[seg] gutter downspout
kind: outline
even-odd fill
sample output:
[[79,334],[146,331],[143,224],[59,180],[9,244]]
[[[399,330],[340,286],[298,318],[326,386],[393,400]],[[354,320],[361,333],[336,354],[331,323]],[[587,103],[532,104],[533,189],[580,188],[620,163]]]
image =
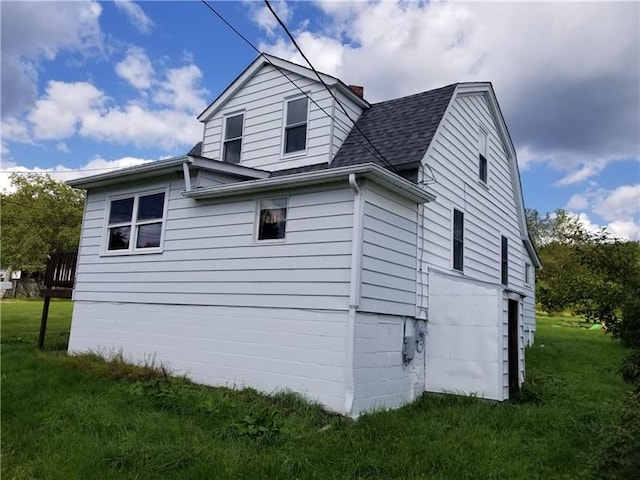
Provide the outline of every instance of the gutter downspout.
[[189,169],[188,162],[184,162],[182,165],[183,169],[183,173],[185,182],[185,191],[190,192],[192,189],[190,171]]
[[356,315],[360,299],[362,251],[364,198],[362,190],[357,182],[356,175],[352,173],[349,176],[349,184],[354,192],[354,210],[353,214],[354,218],[352,236],[351,269],[349,306],[347,340],[347,347],[346,351],[347,355],[345,391],[345,415],[352,416],[355,392],[354,364],[355,356],[356,326]]

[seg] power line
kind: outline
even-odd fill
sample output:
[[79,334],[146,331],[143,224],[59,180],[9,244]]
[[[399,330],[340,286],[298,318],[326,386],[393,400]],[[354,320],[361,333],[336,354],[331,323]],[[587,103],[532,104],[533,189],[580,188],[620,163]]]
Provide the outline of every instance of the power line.
[[360,134],[374,150],[378,154],[382,161],[396,173],[398,172],[394,165],[387,159],[363,132],[355,120],[353,120],[343,105],[327,85],[313,65],[300,47],[284,22],[279,17],[271,5],[268,0],[264,0],[264,2],[276,20],[283,29],[295,47],[314,73],[318,79],[340,107],[349,120],[353,123],[353,125]]
[[[299,86],[277,65],[275,64],[249,40],[234,27],[214,8],[205,0],[200,0],[204,5],[221,20],[248,45],[261,56],[285,78],[306,97],[321,111],[329,118],[332,118],[336,122],[340,122],[342,125],[336,125],[337,128],[347,135],[350,133],[350,129],[354,126],[356,126],[356,122],[347,114],[347,116],[353,125],[349,125],[341,119],[332,117],[329,113],[312,98]],[[373,152],[357,138],[354,138],[359,145],[362,146],[364,150],[375,158],[376,158],[375,152]]]

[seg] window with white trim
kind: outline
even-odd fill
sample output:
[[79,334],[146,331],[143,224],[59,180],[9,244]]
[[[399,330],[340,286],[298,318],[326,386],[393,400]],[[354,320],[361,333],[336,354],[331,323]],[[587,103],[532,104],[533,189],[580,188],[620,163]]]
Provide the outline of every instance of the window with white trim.
[[308,98],[306,97],[296,98],[286,101],[285,106],[286,119],[285,123],[284,140],[284,153],[287,154],[306,150],[307,130],[308,106]]
[[110,200],[106,241],[106,251],[126,253],[159,250],[162,242],[163,228],[166,216],[165,200],[166,191],[147,194],[139,194]]
[[259,200],[258,209],[258,215],[257,238],[259,241],[266,240],[284,240],[286,232],[286,226],[288,197],[275,198]]
[[488,176],[488,162],[487,158],[488,152],[488,133],[481,127],[479,130],[479,180],[486,184]]
[[525,263],[525,276],[524,280],[526,285],[531,285],[531,266],[529,263]]
[[453,213],[453,240],[452,244],[453,256],[453,268],[459,271],[463,271],[464,257],[464,213],[454,208]]
[[223,161],[229,163],[238,164],[241,160],[242,138],[243,133],[244,113],[225,117],[225,130],[223,146]]

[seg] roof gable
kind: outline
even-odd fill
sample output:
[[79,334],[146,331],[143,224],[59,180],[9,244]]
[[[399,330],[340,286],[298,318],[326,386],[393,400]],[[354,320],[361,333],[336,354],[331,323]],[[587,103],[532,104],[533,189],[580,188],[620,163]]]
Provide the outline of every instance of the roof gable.
[[374,150],[362,136],[358,129],[364,133],[392,166],[397,167],[412,165],[417,166],[421,162],[438,128],[456,88],[455,84],[433,90],[374,104],[364,112],[356,123],[359,128],[353,128],[332,161],[332,165],[336,167],[374,161],[382,166],[389,167],[384,161],[373,154]]
[[[311,69],[274,56],[262,53],[197,117],[199,121],[205,122],[212,116],[252,78],[262,68],[266,65],[271,65],[280,71],[293,73],[309,79],[316,82],[319,82],[317,77]],[[332,76],[319,72],[320,77],[325,84],[330,87],[334,87],[340,90],[352,100],[363,108],[367,108],[369,103],[355,94],[351,89],[338,79]]]

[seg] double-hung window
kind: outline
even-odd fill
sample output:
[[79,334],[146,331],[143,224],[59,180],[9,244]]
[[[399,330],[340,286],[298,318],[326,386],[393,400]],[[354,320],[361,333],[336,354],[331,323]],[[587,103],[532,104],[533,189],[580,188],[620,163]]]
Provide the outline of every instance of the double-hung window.
[[452,247],[453,251],[453,268],[459,271],[463,271],[464,257],[464,213],[454,208],[453,215],[453,243]]
[[225,117],[225,127],[223,153],[222,161],[229,163],[238,164],[241,160],[242,139],[244,118],[244,114],[239,114]]
[[488,133],[481,127],[479,131],[479,180],[485,184],[487,183],[488,173],[488,162],[487,158],[488,152]]
[[509,271],[508,254],[508,241],[507,237],[503,236],[501,238],[501,283],[504,285],[508,285],[508,275]]
[[308,97],[304,97],[292,99],[285,102],[285,111],[286,115],[284,137],[284,154],[302,151],[306,150],[308,112]]
[[123,253],[157,251],[161,249],[164,222],[166,217],[165,192],[159,192],[148,194],[139,194],[110,200],[106,244],[106,251]]

